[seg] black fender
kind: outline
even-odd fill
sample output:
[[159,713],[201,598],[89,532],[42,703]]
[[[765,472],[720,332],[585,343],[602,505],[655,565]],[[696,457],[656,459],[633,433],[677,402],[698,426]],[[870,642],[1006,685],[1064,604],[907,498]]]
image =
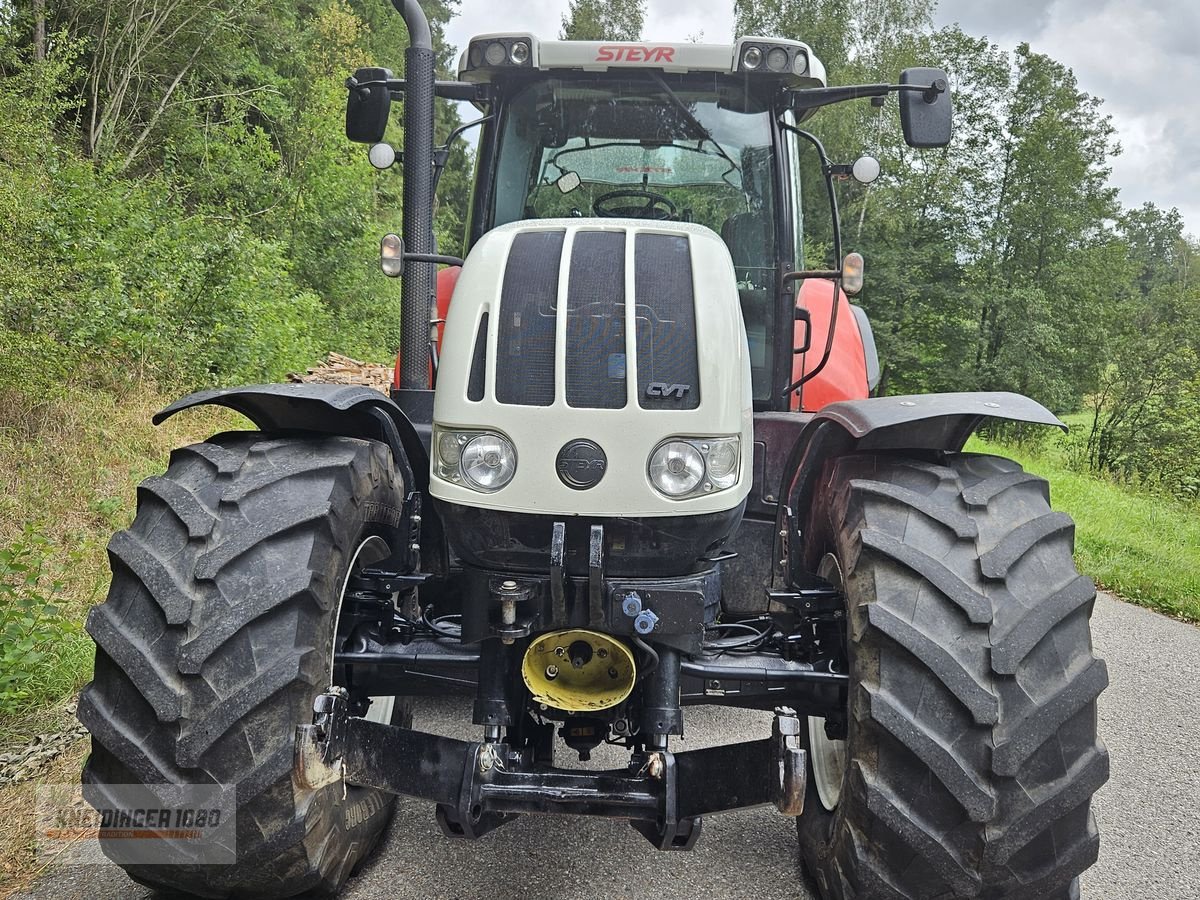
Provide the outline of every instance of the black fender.
[[427,452],[413,424],[396,404],[378,391],[363,386],[305,383],[301,384],[267,384],[203,390],[187,395],[153,415],[152,421],[156,426],[182,410],[207,405],[223,406],[244,415],[261,431],[304,431],[383,441],[390,446],[397,466],[403,470],[408,484],[426,493],[428,485],[429,462]]
[[1044,406],[1023,395],[1007,392],[963,392],[874,398],[833,403],[821,409],[802,430],[785,464],[776,524],[775,583],[795,587],[803,582],[806,574],[815,571],[815,561],[807,559],[804,535],[820,477],[829,459],[860,451],[959,451],[984,419],[993,418],[1068,429],[1066,425]]
[[[200,406],[223,406],[244,415],[260,430],[267,432],[292,431],[338,435],[384,442],[391,449],[394,462],[409,488],[427,497],[430,471],[428,452],[414,424],[393,401],[378,391],[364,386],[304,383],[300,384],[266,384],[204,390],[187,395],[164,408],[151,418],[155,426],[181,411]],[[444,572],[446,559],[443,529],[432,504],[424,503],[422,507],[422,545],[426,568]]]

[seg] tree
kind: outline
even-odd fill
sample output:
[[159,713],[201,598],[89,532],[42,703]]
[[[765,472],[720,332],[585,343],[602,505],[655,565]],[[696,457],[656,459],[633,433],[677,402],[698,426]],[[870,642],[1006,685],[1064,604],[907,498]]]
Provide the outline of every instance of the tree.
[[973,263],[973,283],[982,297],[974,370],[979,387],[1025,389],[1061,409],[1074,407],[1095,382],[1107,344],[1109,323],[1117,304],[1116,286],[1123,282],[1124,254],[1108,224],[1117,214],[1116,191],[1108,183],[1108,159],[1118,151],[1109,118],[1100,113],[1101,101],[1080,91],[1071,70],[1022,44],[1014,56],[1015,74],[1011,91],[1000,99],[1003,116],[993,207],[984,211],[986,250]]
[[567,13],[563,16],[560,38],[564,40],[599,41],[637,41],[641,39],[647,0],[571,0]]
[[1096,469],[1152,483],[1178,495],[1194,499],[1200,497],[1200,271],[1200,246],[1185,239],[1182,220],[1176,210],[1164,211],[1148,203],[1123,215],[1118,225],[1129,259],[1130,291],[1113,325],[1114,340],[1097,388],[1089,399],[1093,420],[1086,447],[1088,462]]

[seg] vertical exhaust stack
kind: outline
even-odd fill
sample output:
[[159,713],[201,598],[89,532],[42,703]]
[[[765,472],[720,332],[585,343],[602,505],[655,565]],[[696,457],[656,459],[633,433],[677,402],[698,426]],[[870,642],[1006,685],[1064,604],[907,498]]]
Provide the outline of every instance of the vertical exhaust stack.
[[[392,0],[393,5],[403,17],[409,32],[409,45],[405,53],[405,73],[403,223],[403,237],[406,251],[417,254],[435,253],[433,231],[433,153],[435,60],[429,23],[417,0]],[[400,389],[409,390],[428,389],[429,385],[430,306],[434,292],[436,263],[409,261],[404,266],[402,288]]]

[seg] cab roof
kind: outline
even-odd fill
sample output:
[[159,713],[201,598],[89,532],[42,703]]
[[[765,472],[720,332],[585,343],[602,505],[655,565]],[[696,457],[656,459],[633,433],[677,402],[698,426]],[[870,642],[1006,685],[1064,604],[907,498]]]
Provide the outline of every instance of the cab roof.
[[775,81],[785,90],[826,87],[825,67],[806,43],[776,38],[747,36],[732,44],[633,42],[541,41],[529,33],[484,34],[471,39],[459,62],[459,80],[486,84],[499,77],[524,71],[576,70],[586,72],[603,72],[622,69],[655,69],[670,73],[696,72],[734,74]]

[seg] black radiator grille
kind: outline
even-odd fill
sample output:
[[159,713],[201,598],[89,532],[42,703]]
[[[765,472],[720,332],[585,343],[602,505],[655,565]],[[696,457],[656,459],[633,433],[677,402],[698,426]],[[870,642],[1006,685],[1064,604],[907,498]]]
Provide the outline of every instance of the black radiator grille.
[[[637,388],[640,407],[648,409],[681,410],[698,408],[701,399],[690,242],[686,236],[641,233],[635,236],[634,298],[625,297],[627,234],[622,231],[579,231],[573,239],[565,302],[565,400],[572,408],[621,409],[627,404],[627,366],[626,303],[631,299],[636,303]],[[520,233],[513,241],[506,266],[497,321],[495,400],[506,405],[549,406],[555,402],[555,368],[557,297],[565,231]],[[468,400],[483,399],[487,322],[485,315],[478,334],[468,384]]]
[[520,234],[513,240],[506,267],[500,305],[496,368],[496,398],[498,402],[517,405],[548,406],[554,403],[555,391],[554,369],[556,334],[556,308],[560,261],[565,231],[533,231]]
[[640,407],[648,409],[696,409],[700,403],[700,398],[695,311],[689,241],[686,237],[654,234],[638,234],[635,246],[635,279],[638,393]]
[[626,406],[625,273],[625,233],[609,231],[581,231],[574,236],[566,301],[567,330],[565,384],[568,405],[579,408],[617,409]]

